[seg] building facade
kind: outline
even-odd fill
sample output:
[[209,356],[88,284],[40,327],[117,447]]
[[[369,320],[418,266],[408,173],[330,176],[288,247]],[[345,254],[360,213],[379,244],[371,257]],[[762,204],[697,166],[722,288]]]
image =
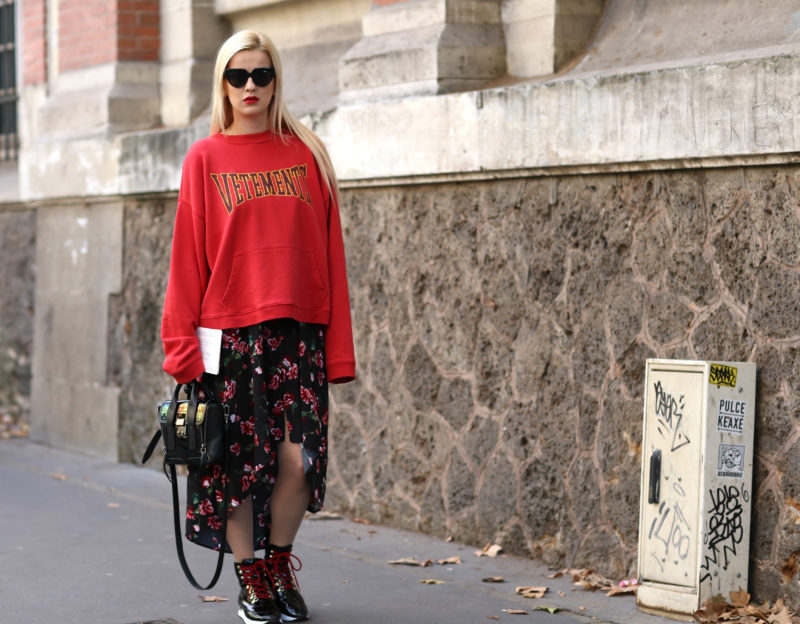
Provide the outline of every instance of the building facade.
[[[217,47],[233,30],[253,27],[271,34],[283,56],[289,105],[327,144],[340,177],[359,380],[334,390],[328,506],[380,522],[482,545],[489,540],[554,565],[591,566],[617,578],[636,574],[644,361],[649,357],[755,361],[758,378],[750,589],[759,600],[783,597],[800,606],[800,403],[800,174],[800,20],[794,2],[568,0],[17,0],[14,6],[18,155],[0,168],[0,235],[4,285],[0,300],[1,407],[26,413],[35,440],[124,462],[138,457],[153,427],[152,406],[169,391],[170,380],[161,373],[160,318],[181,163],[189,144],[208,133],[211,70]],[[736,548],[734,533],[721,547]]]

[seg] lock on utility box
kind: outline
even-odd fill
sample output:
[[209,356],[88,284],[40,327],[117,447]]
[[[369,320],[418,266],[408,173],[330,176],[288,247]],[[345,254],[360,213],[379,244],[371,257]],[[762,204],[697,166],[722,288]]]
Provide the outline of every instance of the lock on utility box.
[[639,581],[637,604],[641,610],[686,620],[710,598],[721,594],[727,600],[731,591],[747,590],[755,412],[756,365],[752,363],[648,359],[646,363],[638,560]]

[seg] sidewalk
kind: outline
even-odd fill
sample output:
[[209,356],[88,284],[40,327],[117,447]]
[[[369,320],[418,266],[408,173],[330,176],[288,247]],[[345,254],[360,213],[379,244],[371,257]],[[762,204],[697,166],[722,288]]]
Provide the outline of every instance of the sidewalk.
[[[63,624],[236,624],[237,587],[229,556],[219,584],[204,594],[227,598],[228,602],[203,602],[184,577],[177,560],[173,539],[169,483],[161,472],[126,464],[114,464],[44,447],[25,440],[1,440],[0,449],[0,624],[22,624],[30,620]],[[304,565],[298,577],[315,624],[463,624],[496,621],[523,624],[612,622],[618,624],[660,624],[671,621],[639,612],[632,596],[612,597],[572,587],[570,578],[548,579],[549,569],[533,561],[509,557],[474,557],[475,548],[396,530],[342,520],[306,520],[294,546]],[[203,584],[210,578],[216,554],[186,543],[188,560]],[[424,567],[392,566],[387,561],[408,557],[437,560],[460,556],[463,564]],[[527,599],[514,594],[515,586],[546,586],[550,589],[543,599]],[[505,583],[482,583],[482,577],[503,576]],[[535,608],[539,606],[560,607],[556,615]],[[509,614],[503,610],[527,609],[528,615]],[[445,584],[420,584],[422,579],[437,579]]]

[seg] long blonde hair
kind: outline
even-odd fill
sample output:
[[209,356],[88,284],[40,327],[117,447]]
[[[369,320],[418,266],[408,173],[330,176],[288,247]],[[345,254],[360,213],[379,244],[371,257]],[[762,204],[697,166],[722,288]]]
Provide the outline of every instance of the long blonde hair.
[[224,71],[233,56],[238,52],[244,50],[261,50],[269,56],[275,71],[275,80],[274,94],[267,111],[272,130],[286,142],[286,135],[294,135],[311,150],[328,188],[335,198],[338,198],[338,186],[334,168],[324,145],[320,139],[288,111],[283,97],[282,80],[282,66],[278,52],[274,44],[265,34],[249,30],[245,30],[232,34],[221,46],[217,55],[213,76],[212,107],[210,134],[221,133],[233,123],[232,107],[223,89]]

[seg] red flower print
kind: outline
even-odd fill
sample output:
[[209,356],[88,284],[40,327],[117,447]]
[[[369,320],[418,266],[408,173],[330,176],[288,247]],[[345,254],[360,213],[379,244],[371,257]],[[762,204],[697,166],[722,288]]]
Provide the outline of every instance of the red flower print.
[[263,370],[262,367],[258,366],[256,368],[255,366],[254,372],[259,375],[263,374]]
[[252,416],[248,421],[242,421],[240,424],[240,430],[243,435],[251,435],[254,433],[255,425],[255,421]]
[[236,382],[233,380],[225,379],[225,388],[222,394],[222,401],[230,400],[234,397],[236,390]]
[[249,463],[245,463],[243,467],[243,471],[246,473],[252,473],[253,471],[253,467]]
[[205,476],[201,482],[202,487],[205,488],[209,488],[211,485],[213,481],[212,480],[209,476]]
[[306,351],[306,346],[304,342],[303,341],[299,341],[298,345],[298,349],[297,353],[298,357],[301,357],[305,355]]
[[207,520],[208,527],[214,530],[218,530],[221,529],[222,524],[220,520],[215,516],[210,516]]
[[288,368],[287,373],[287,377],[290,379],[297,379],[298,375],[298,368],[297,364],[293,364]]
[[266,525],[265,520],[265,515],[262,513],[257,516],[257,520],[258,524],[260,527],[264,527]]
[[200,504],[197,512],[201,515],[210,515],[214,513],[214,509],[209,499],[204,499]]
[[218,489],[215,493],[216,500],[218,503],[223,501],[224,500],[224,496],[223,491]]
[[307,388],[301,386],[301,397],[303,401],[307,404],[311,406],[315,406],[316,399],[315,395]]
[[213,464],[213,477],[215,480],[220,478],[222,475],[222,467],[217,464]]
[[241,448],[239,442],[235,443],[229,447],[230,451],[233,455],[237,456],[240,454]]
[[276,351],[280,345],[282,341],[282,337],[271,337],[273,338],[269,338],[267,342],[269,346],[272,351]]
[[250,487],[251,482],[251,478],[246,475],[243,475],[240,480],[240,484],[241,490],[243,493],[247,491]]
[[195,515],[193,510],[191,507],[187,507],[187,512],[186,516],[188,520],[193,520],[195,519]]
[[279,386],[281,382],[281,380],[280,375],[276,374],[270,378],[269,384],[269,388],[272,390],[276,390]]
[[262,334],[256,340],[253,347],[253,354],[258,355],[263,353],[263,345],[264,339]]
[[[281,440],[283,437],[284,433],[282,429],[277,427],[273,427],[271,430],[271,434],[275,440]],[[264,449],[267,450],[269,449]]]
[[314,359],[315,363],[318,368],[322,368],[324,364],[323,356],[321,351],[317,351],[315,354],[315,358]]

